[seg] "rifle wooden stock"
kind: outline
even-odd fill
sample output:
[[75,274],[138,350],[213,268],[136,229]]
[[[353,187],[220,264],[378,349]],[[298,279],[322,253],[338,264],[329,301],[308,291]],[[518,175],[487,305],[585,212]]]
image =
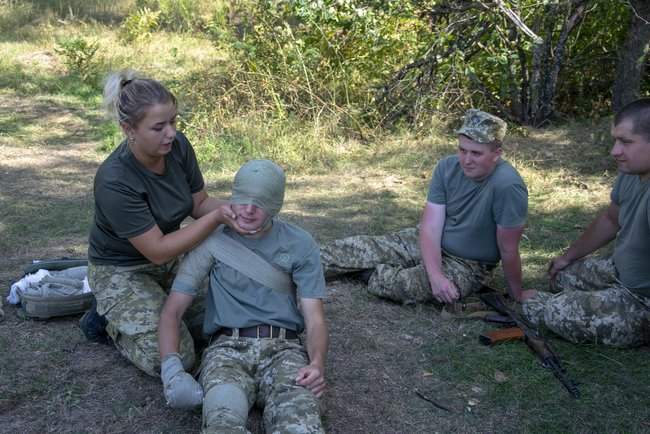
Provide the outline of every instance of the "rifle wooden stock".
[[501,342],[516,340],[520,340],[524,338],[524,333],[522,329],[518,327],[507,327],[509,328],[496,329],[480,335],[479,338],[480,343],[491,346]]

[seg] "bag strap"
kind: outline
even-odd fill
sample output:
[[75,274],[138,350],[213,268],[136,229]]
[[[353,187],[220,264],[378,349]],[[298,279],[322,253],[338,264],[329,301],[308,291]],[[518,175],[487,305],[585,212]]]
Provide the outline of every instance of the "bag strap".
[[236,240],[223,233],[223,227],[221,227],[219,235],[214,238],[214,242],[212,246],[216,248],[212,252],[215,258],[261,284],[274,290],[291,296],[295,298],[295,285],[290,275],[271,264],[266,260]]

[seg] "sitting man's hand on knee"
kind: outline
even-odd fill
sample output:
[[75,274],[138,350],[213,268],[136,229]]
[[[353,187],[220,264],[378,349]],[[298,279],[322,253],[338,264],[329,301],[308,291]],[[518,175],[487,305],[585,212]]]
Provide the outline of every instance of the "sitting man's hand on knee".
[[165,356],[161,363],[161,377],[164,389],[164,394],[167,403],[171,408],[190,409],[202,404],[203,398],[203,391],[199,383],[188,373],[184,370],[180,355],[177,353],[170,353]]

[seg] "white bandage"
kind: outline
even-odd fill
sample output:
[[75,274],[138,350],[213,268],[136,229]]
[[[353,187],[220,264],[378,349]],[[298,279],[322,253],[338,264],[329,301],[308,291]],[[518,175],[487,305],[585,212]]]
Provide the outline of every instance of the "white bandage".
[[164,389],[164,394],[167,403],[171,408],[191,409],[201,404],[203,400],[203,392],[201,387],[197,381],[188,373],[184,370],[180,355],[177,353],[170,353],[165,356],[161,362],[161,377]]

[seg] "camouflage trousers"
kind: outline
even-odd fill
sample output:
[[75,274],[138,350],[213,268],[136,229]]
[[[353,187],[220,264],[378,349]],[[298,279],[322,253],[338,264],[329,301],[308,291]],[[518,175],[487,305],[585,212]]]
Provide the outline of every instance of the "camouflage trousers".
[[[368,291],[377,296],[404,303],[433,302],[434,300],[426,271],[421,259],[418,241],[418,228],[408,228],[395,233],[379,236],[360,235],[337,240],[321,247],[321,259],[326,279],[360,271],[374,269],[368,282]],[[442,260],[442,271],[456,286],[460,292],[461,298],[478,291],[492,275],[493,266],[457,257],[443,251]]]
[[523,314],[535,325],[542,326],[570,341],[602,344],[617,347],[635,347],[650,342],[650,300],[634,294],[617,281],[615,268],[611,259],[590,257],[575,262],[556,275],[555,285],[561,292],[554,294],[540,291],[536,296],[522,303]]
[[[199,380],[207,397],[213,387],[220,385],[233,385],[244,393],[247,398],[249,410],[255,405],[263,409],[264,428],[267,433],[293,433],[298,434],[323,433],[319,411],[319,400],[311,391],[295,383],[298,370],[308,364],[308,357],[299,340],[289,340],[273,338],[243,338],[222,336],[212,342],[203,355]],[[239,417],[226,407],[209,408],[204,400],[202,433],[247,433],[246,429]]]
[[[132,266],[118,266],[89,264],[88,269],[89,284],[97,302],[97,313],[105,316],[108,322],[106,330],[121,354],[146,373],[152,376],[160,376],[160,363],[157,330],[161,310],[168,294],[176,272],[178,261],[172,261],[164,265],[145,264]],[[183,322],[180,333],[180,353],[186,370],[192,369],[196,360],[194,342],[187,325]],[[198,297],[185,315],[185,322],[194,325],[193,330],[199,328],[196,324],[202,322],[200,313],[203,309],[204,297]]]

